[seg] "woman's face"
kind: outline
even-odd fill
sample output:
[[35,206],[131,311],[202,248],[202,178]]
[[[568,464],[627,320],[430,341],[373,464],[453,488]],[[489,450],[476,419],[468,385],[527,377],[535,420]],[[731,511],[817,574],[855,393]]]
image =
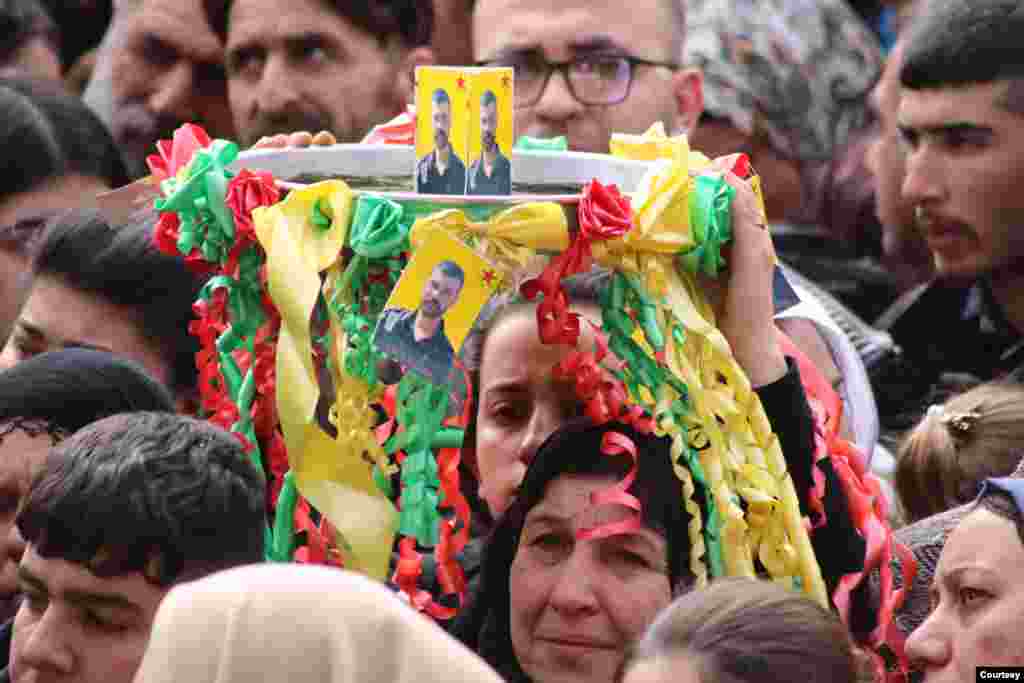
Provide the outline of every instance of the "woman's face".
[[14,615],[5,613],[17,592],[16,570],[24,549],[24,543],[14,523],[20,501],[27,494],[33,473],[42,465],[52,444],[52,438],[45,433],[33,437],[19,428],[0,438],[0,619]]
[[[531,306],[514,311],[500,320],[489,334],[481,359],[475,449],[480,481],[480,494],[495,517],[501,515],[509,506],[538,447],[557,429],[579,413],[579,402],[571,385],[553,382],[551,370],[569,351],[567,346],[542,344],[538,336],[535,311]],[[593,334],[584,322],[580,346],[584,349],[592,349]],[[591,307],[582,311],[587,318],[600,320],[599,310]]]
[[906,644],[906,652],[914,667],[924,672],[924,683],[933,683],[974,680],[976,666],[1024,666],[1024,570],[1024,546],[1013,523],[985,509],[977,509],[964,518],[947,540],[939,560],[931,589],[932,612],[926,621],[912,633]]
[[522,669],[534,683],[568,682],[611,683],[620,666],[626,646],[637,638],[671,599],[667,562],[667,544],[663,535],[644,526],[636,531],[582,541],[576,538],[581,530],[625,520],[630,512],[621,506],[590,504],[591,493],[608,489],[616,483],[615,477],[591,475],[564,475],[550,482],[542,500],[528,512],[510,572],[510,629],[513,651]]

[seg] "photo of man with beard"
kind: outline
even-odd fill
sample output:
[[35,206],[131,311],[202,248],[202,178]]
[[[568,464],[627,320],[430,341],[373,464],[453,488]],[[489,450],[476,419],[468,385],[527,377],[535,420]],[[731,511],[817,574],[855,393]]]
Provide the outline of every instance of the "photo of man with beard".
[[498,99],[492,90],[485,90],[480,99],[480,124],[481,156],[471,164],[467,181],[466,193],[470,195],[511,195],[511,165],[509,159],[501,153],[497,135],[498,123]]
[[450,135],[452,123],[452,109],[450,97],[445,89],[439,88],[433,91],[431,99],[431,119],[433,130],[434,149],[418,161],[416,176],[416,191],[425,194],[461,195],[465,193],[465,179],[466,175],[464,163],[460,160],[451,144]]
[[377,348],[404,366],[420,373],[435,383],[442,384],[447,382],[453,365],[455,350],[445,331],[443,316],[457,302],[465,281],[465,272],[459,264],[450,260],[444,260],[435,265],[425,283],[417,310],[407,310],[400,308],[389,308],[384,311],[379,322],[375,338]]

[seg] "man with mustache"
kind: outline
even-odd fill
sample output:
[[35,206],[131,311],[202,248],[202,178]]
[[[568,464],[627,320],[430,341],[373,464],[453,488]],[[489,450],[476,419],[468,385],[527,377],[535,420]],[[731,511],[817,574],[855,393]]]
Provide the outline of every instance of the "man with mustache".
[[431,96],[431,119],[433,127],[434,149],[418,162],[416,174],[416,191],[425,194],[465,194],[465,167],[452,147],[450,137],[452,119],[451,102],[448,93],[439,87]]
[[419,309],[410,311],[398,308],[387,309],[383,314],[377,331],[376,342],[379,349],[396,360],[402,365],[420,372],[436,383],[447,382],[453,364],[454,349],[445,332],[443,316],[457,301],[463,286],[465,277],[463,269],[455,262],[446,260],[438,263],[433,269],[425,284]]
[[242,144],[251,145],[263,137],[289,131],[331,131],[340,142],[356,142],[374,125],[388,120],[404,110],[412,98],[415,67],[434,62],[429,45],[434,14],[431,0],[368,0],[362,3],[332,0],[206,0],[208,21],[226,45],[226,66],[231,110]]
[[[145,157],[153,152],[156,141],[170,138],[177,127],[186,122],[200,123],[213,137],[233,138],[234,130],[227,98],[223,64],[223,46],[203,17],[203,0],[124,0],[118,3],[107,44],[97,65],[97,78],[110,87],[111,108],[108,123],[133,176],[147,175]],[[105,109],[101,102],[98,111]]]
[[488,90],[483,93],[480,103],[481,155],[470,167],[467,183],[466,193],[472,195],[511,195],[511,167],[508,158],[502,155],[497,139],[498,113],[497,98],[493,91]]
[[913,206],[916,225],[928,246],[937,278],[907,295],[882,320],[903,352],[902,360],[873,377],[877,396],[883,396],[891,414],[898,406],[912,418],[927,404],[940,401],[943,386],[959,391],[971,379],[985,381],[1010,375],[1019,378],[1024,366],[1024,199],[1020,190],[1024,177],[1024,47],[1018,39],[1024,29],[1024,4],[1018,0],[958,0],[949,4],[928,3],[906,35],[900,79],[898,126],[906,151],[906,168],[902,186],[902,199]]

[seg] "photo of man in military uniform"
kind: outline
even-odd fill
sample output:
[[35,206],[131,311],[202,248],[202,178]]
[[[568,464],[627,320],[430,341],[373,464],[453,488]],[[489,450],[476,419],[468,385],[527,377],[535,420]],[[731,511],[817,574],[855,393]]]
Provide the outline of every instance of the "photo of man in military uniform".
[[417,165],[416,180],[416,191],[425,194],[438,194],[461,195],[465,193],[466,170],[463,162],[458,157],[451,143],[450,136],[452,121],[452,109],[450,97],[442,87],[433,92],[431,99],[431,118],[433,129],[434,150],[420,159]]
[[423,288],[423,293],[417,309],[388,308],[384,311],[377,329],[375,341],[378,349],[403,365],[420,373],[435,383],[447,383],[453,365],[455,352],[452,344],[445,332],[443,315],[457,302],[465,281],[465,275],[462,267],[453,261],[446,260],[438,263],[433,269]]
[[497,135],[498,123],[498,100],[493,90],[487,90],[482,95],[480,101],[481,156],[471,164],[467,181],[466,193],[470,195],[511,195],[511,165],[509,159],[501,153]]

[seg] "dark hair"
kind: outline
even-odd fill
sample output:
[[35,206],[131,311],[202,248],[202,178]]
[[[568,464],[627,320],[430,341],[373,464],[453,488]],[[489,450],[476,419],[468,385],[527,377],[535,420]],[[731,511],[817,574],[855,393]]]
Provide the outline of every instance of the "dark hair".
[[[617,432],[632,440],[637,450],[637,477],[627,491],[641,501],[644,524],[666,536],[668,579],[674,593],[688,590],[692,585],[693,577],[690,568],[689,516],[682,504],[680,483],[673,470],[670,438],[639,433],[631,427],[615,423],[596,426],[585,419],[577,419],[560,428],[543,443],[529,465],[518,495],[494,528],[483,551],[480,589],[464,614],[459,616],[455,626],[455,634],[511,682],[524,678],[511,647],[509,577],[527,515],[543,498],[549,484],[562,475],[610,475],[620,479],[630,470],[629,458],[602,454],[601,443],[606,432]],[[704,509],[703,492],[698,490],[698,504]]]
[[458,263],[448,260],[439,262],[435,267],[435,270],[440,270],[443,276],[458,280],[460,288],[463,286],[465,279],[465,275],[463,269]]
[[0,62],[7,60],[33,38],[42,37],[52,46],[55,52],[59,50],[60,37],[56,24],[41,4],[36,0],[0,0]]
[[[946,0],[934,3],[912,23],[900,76],[901,85],[912,90],[918,90],[988,83],[1005,79],[1024,79],[1024,43],[1020,38],[1024,31],[1024,6],[1017,0]],[[1013,111],[1024,111],[1017,97],[1007,103]]]
[[249,461],[236,438],[206,422],[170,413],[130,413],[107,417],[79,431],[52,450],[44,468],[36,476],[15,521],[24,539],[43,557],[54,557],[86,566],[97,576],[108,577],[140,572],[155,585],[166,586],[235,566],[264,560],[264,475]]
[[497,104],[497,98],[495,94],[492,90],[486,90],[481,96],[480,103],[482,107],[489,106]]
[[59,84],[13,79],[0,79],[0,145],[3,161],[0,168],[0,201],[31,190],[45,183],[67,175],[79,175],[103,179],[111,189],[127,184],[129,179],[125,164],[109,132],[96,115],[77,98],[61,90]]
[[438,104],[450,104],[450,98],[447,92],[444,88],[438,88],[433,91],[431,99],[433,103]]
[[[320,0],[322,5],[334,12],[357,28],[375,38],[382,45],[393,37],[397,37],[404,46],[412,48],[429,44],[433,30],[435,13],[432,0],[364,0],[358,3],[347,0]],[[204,0],[207,18],[212,29],[225,41],[228,34],[230,12],[234,0]]]
[[133,362],[108,353],[89,349],[67,349],[37,355],[0,372],[0,424],[13,420],[43,421],[52,428],[67,433],[72,433],[101,418],[128,411],[174,411],[174,401],[168,390]]
[[838,618],[807,597],[767,581],[745,578],[721,578],[712,582],[708,588],[688,593],[678,598],[660,614],[624,660],[619,680],[640,660],[683,655],[702,681],[721,683],[782,683],[790,681],[805,683],[853,683],[857,678],[858,668],[849,636]]
[[54,277],[76,290],[97,295],[115,305],[131,309],[142,334],[157,346],[171,372],[170,387],[177,392],[187,393],[194,390],[198,378],[194,357],[199,349],[197,340],[189,332],[193,304],[199,294],[202,282],[189,271],[183,259],[161,253],[152,242],[152,234],[156,221],[156,213],[150,210],[137,214],[124,226],[112,227],[94,210],[74,210],[63,214],[46,229],[37,253],[34,266],[36,275]]

